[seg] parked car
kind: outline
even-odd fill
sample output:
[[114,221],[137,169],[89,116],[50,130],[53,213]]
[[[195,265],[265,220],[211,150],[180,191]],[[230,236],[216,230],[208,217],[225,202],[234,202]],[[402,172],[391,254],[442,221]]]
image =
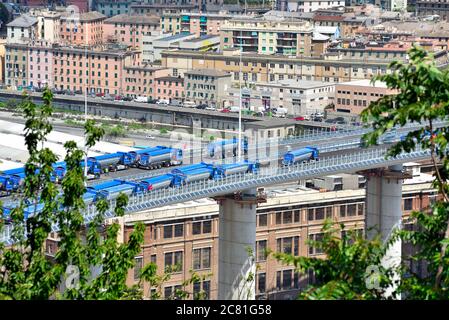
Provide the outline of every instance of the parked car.
[[144,103],[148,102],[148,98],[144,96],[138,96],[132,100],[135,102],[146,102]]
[[192,101],[184,101],[182,105],[184,107],[193,108],[198,106]]
[[68,95],[75,95],[74,91],[68,90],[66,90],[65,94]]
[[146,138],[151,140],[155,140],[155,137],[154,136],[149,134],[149,135],[146,136]]
[[196,108],[199,109],[205,109],[209,106],[206,104],[199,104],[201,105],[197,105]]
[[156,103],[156,104],[161,105],[167,105],[171,102],[169,100],[165,99],[159,99]]
[[213,106],[209,106],[207,104],[205,109],[207,110],[216,111],[217,109]]
[[223,109],[219,112],[226,113],[230,113],[231,112],[230,109],[225,108]]
[[98,92],[100,93],[96,93],[96,97],[103,97],[104,95],[104,93]]
[[297,116],[299,117],[295,117],[294,120],[299,121],[304,121],[305,119],[305,117],[303,116]]
[[122,100],[125,101],[132,101],[132,98],[127,96],[124,96]]
[[148,99],[147,103],[148,102],[150,104],[156,104],[158,100],[156,99]]
[[81,95],[84,93],[80,90],[77,90],[73,92],[77,95]]
[[110,101],[114,101],[115,99],[116,98],[108,94],[105,95],[101,98],[104,100]]

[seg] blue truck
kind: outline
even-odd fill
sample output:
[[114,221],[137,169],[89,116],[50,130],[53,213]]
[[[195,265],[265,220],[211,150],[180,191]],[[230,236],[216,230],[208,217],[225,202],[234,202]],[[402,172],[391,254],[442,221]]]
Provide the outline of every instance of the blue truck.
[[283,159],[282,161],[283,165],[292,165],[301,162],[313,160],[318,160],[319,158],[319,152],[317,148],[311,147],[305,147],[300,149],[288,151],[288,152],[284,154]]
[[259,163],[257,162],[248,161],[244,160],[246,161],[234,163],[219,165],[214,167],[214,171],[213,178],[215,179],[219,179],[224,178],[233,174],[241,173],[246,172],[257,173],[259,169]]
[[141,155],[147,153],[152,153],[150,152],[166,149],[168,149],[168,147],[162,146],[158,146],[154,147],[150,147],[144,148],[141,149],[128,152],[130,158],[131,166],[137,166],[138,162],[140,159]]
[[214,169],[212,166],[206,166],[206,167],[191,169],[193,170],[183,170],[175,169],[171,172],[174,177],[172,184],[173,186],[177,187],[193,182],[203,180],[208,180],[213,177]]
[[153,177],[140,181],[140,184],[143,186],[144,192],[148,192],[148,191],[166,188],[167,188],[173,185],[172,184],[174,177],[172,174],[163,174],[165,175],[161,175]]
[[[236,137],[233,138],[209,143],[208,148],[208,153],[211,158],[220,157],[224,158],[228,155],[236,156],[238,152],[237,153],[239,141]],[[242,149],[244,154],[247,154],[248,150],[248,142],[247,137],[243,139]]]
[[88,172],[95,175],[100,174],[105,172],[121,170],[127,169],[131,164],[131,160],[130,156],[128,152],[115,152],[117,153],[107,154],[103,155],[94,157],[88,157],[87,161],[88,163]]
[[140,159],[138,161],[138,167],[146,169],[157,169],[163,166],[170,166],[181,165],[183,160],[183,154],[181,149],[173,148],[164,148],[154,151],[146,152],[140,155]]

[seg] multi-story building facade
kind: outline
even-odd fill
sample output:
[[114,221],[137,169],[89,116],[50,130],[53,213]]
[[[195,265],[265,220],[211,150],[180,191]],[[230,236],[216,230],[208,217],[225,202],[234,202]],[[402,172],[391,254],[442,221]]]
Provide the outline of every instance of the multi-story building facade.
[[303,21],[290,21],[286,19],[280,21],[276,19],[242,18],[236,18],[225,22],[220,29],[221,45],[221,49],[232,48],[240,48],[244,53],[275,54],[279,54],[291,56],[310,56],[310,52],[313,34],[313,27],[309,22]]
[[107,41],[111,41],[125,44],[134,48],[143,48],[144,36],[156,36],[160,35],[160,29],[159,18],[158,16],[154,16],[138,14],[121,14],[112,17],[105,20],[103,25],[104,35],[104,39]]
[[[389,63],[398,58],[398,52],[394,58],[394,52],[388,51],[371,54],[369,50],[353,56],[351,52],[346,58],[342,52],[333,52],[318,58],[294,58],[282,55],[244,54],[240,57],[240,49],[228,49],[221,52],[209,52],[201,53],[183,50],[162,52],[162,66],[169,66],[181,75],[187,70],[208,68],[232,73],[232,82],[246,81],[250,83],[267,82],[289,79],[296,79],[332,82],[344,82],[365,79],[371,79],[373,75],[382,74],[389,72],[388,67]],[[447,51],[436,51],[434,56],[438,65],[443,65],[448,63]]]
[[337,7],[345,7],[345,1],[343,0],[288,0],[288,11],[305,12],[307,13],[322,9]]
[[112,17],[116,15],[124,14],[125,13],[126,14],[130,12],[130,7],[133,2],[132,0],[94,0],[92,5],[93,9],[94,10],[99,12],[107,16],[108,17]]
[[5,84],[15,90],[19,89],[20,87],[29,86],[29,76],[28,72],[29,68],[28,66],[29,58],[28,45],[21,43],[7,43],[5,46],[6,53],[5,60]]
[[69,45],[96,45],[104,42],[103,35],[103,23],[107,16],[95,11],[78,14],[80,19],[73,19],[72,16],[67,14],[61,15],[60,30],[59,34],[61,43]]
[[226,21],[236,17],[229,14],[193,13],[195,12],[183,12],[181,13],[167,13],[162,15],[160,23],[161,23],[161,29],[167,32],[176,33],[184,32],[188,33],[192,33],[198,36],[207,35],[219,35],[221,25]]
[[51,43],[55,43],[59,42],[60,38],[61,20],[61,13],[52,11],[45,11],[37,16],[38,22],[39,38],[43,40]]
[[370,105],[370,103],[376,101],[385,95],[391,95],[398,92],[387,88],[385,83],[377,81],[373,84],[368,80],[358,80],[360,81],[355,81],[335,84],[335,110],[338,112],[345,112],[355,114],[360,114],[364,109]]
[[87,52],[87,60],[86,57],[86,51],[81,47],[53,47],[54,84],[56,88],[74,90],[79,90],[84,92],[86,87],[89,92],[101,93],[115,95],[122,95],[123,93],[125,74],[125,66],[135,64],[139,59],[140,51],[134,51],[118,46],[99,46],[90,48]]
[[28,56],[29,58],[28,65],[29,85],[33,87],[43,87],[47,86],[53,89],[54,85],[53,78],[54,78],[53,71],[54,73],[53,62],[53,51],[50,43],[45,41],[40,41],[31,46],[28,49]]
[[436,15],[440,16],[441,19],[445,20],[449,20],[449,1],[447,0],[417,0],[416,3],[416,11],[419,16],[423,16]]
[[[333,103],[335,85],[333,83],[317,81],[298,80],[282,80],[272,83],[258,83],[253,89],[245,88],[242,91],[242,107],[253,111],[274,109],[280,107],[287,109],[288,113],[296,116],[310,114],[317,112],[323,112],[325,107]],[[228,91],[229,100],[232,105],[239,106],[239,89],[235,87]]]
[[7,43],[26,43],[31,40],[35,40],[39,38],[38,19],[29,15],[24,14],[18,17],[6,25],[7,27]]
[[219,70],[203,69],[194,69],[184,73],[185,94],[186,100],[194,102],[197,104],[206,104],[218,107],[223,107],[226,99],[226,93],[230,87],[231,83],[231,74]]
[[155,82],[155,78],[169,76],[172,70],[168,68],[153,67],[147,64],[141,64],[139,65],[129,65],[124,68],[124,82],[125,86],[123,94],[127,96],[133,97],[140,96],[145,96],[150,98],[154,98]]
[[186,11],[187,12],[195,11],[199,8],[198,4],[171,4],[173,3],[167,4],[153,4],[141,2],[139,3],[132,3],[130,7],[131,13],[146,14],[150,14],[161,15],[164,13],[177,13]]
[[[254,257],[258,266],[256,277],[256,291],[258,299],[294,299],[300,290],[309,284],[308,275],[295,272],[294,266],[282,264],[272,256],[266,256],[266,250],[289,253],[296,256],[323,257],[319,249],[308,246],[307,239],[320,240],[323,223],[326,218],[344,224],[344,233],[348,230],[364,230],[366,192],[363,181],[350,188],[337,188],[345,177],[339,175],[333,177],[335,188],[326,192],[299,186],[288,190],[269,189],[266,203],[259,204],[257,211],[256,244]],[[141,253],[135,257],[137,266],[128,273],[128,285],[135,284],[138,280],[140,268],[151,262],[156,264],[160,273],[168,266],[179,264],[179,268],[163,286],[161,295],[167,299],[176,287],[191,276],[189,269],[201,275],[209,275],[205,280],[194,286],[189,284],[186,289],[190,292],[197,293],[201,290],[205,291],[209,299],[217,299],[218,271],[218,244],[219,230],[218,205],[213,199],[204,199],[200,201],[188,202],[181,205],[165,207],[127,216],[119,220],[124,228],[124,241],[126,241],[136,222],[145,222],[144,244]],[[425,210],[436,198],[436,191],[431,187],[432,175],[419,173],[413,179],[405,180],[403,187],[403,213],[405,225],[412,210]],[[145,295],[149,296],[153,289],[144,281],[143,288]]]
[[184,100],[185,95],[184,92],[184,79],[180,77],[167,76],[155,78],[154,82],[153,91],[153,95],[152,95],[155,99],[176,100],[180,101]]

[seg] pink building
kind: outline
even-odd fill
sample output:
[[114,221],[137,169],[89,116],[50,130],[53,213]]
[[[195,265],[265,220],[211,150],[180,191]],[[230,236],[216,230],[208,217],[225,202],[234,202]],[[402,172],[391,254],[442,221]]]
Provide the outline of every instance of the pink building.
[[106,16],[98,12],[94,11],[92,12],[80,13],[79,23],[76,23],[72,20],[67,15],[61,16],[60,34],[59,32],[60,39],[63,44],[74,45],[86,45],[86,35],[88,38],[88,44],[93,45],[103,43],[103,22],[106,18]]
[[122,95],[123,91],[125,74],[124,73],[125,65],[132,65],[134,61],[139,59],[140,52],[127,50],[116,46],[112,47],[98,46],[88,51],[87,61],[86,62],[85,51],[82,47],[75,48],[71,47],[61,47],[53,49],[54,63],[54,86],[61,89],[67,89],[75,91],[79,90],[84,92],[87,79],[89,92],[117,95]]
[[122,14],[111,17],[105,20],[103,26],[105,40],[125,44],[134,48],[142,48],[143,40],[143,36],[159,35],[160,31],[159,17],[157,16],[137,14]]
[[385,95],[395,94],[396,91],[387,88],[386,84],[378,81],[373,85],[370,80],[360,80],[356,81],[335,84],[335,110],[338,112],[343,112],[355,114],[360,114],[364,109],[370,105],[370,103],[376,101]]
[[184,100],[184,79],[180,77],[167,76],[165,77],[155,78],[153,89],[153,93],[152,97],[155,99],[163,99],[170,100],[174,99],[179,100]]
[[89,10],[89,0],[66,0],[65,2],[66,6],[74,5],[75,6],[79,8],[79,12],[81,13],[90,11]]
[[53,89],[53,52],[51,46],[48,42],[43,41],[36,43],[33,47],[29,47],[28,52],[29,59],[28,66],[29,84],[34,87],[43,87],[47,86]]
[[155,78],[164,77],[169,75],[172,69],[166,68],[152,67],[148,65],[142,65],[136,64],[134,65],[130,65],[125,67],[124,72],[124,80],[125,84],[124,95],[133,97],[138,96],[144,96],[148,97],[153,98],[154,86]]

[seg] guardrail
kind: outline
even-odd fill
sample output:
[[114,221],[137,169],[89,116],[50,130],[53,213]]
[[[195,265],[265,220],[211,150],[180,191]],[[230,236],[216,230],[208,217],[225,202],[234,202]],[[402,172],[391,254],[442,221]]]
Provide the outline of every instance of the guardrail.
[[[418,148],[410,153],[403,153],[392,159],[384,159],[388,148],[384,148],[361,150],[353,153],[320,158],[320,160],[288,166],[276,166],[260,169],[259,173],[240,173],[218,180],[205,180],[184,185],[180,187],[156,190],[146,194],[131,196],[126,210],[126,214],[152,209],[163,206],[197,199],[227,194],[246,189],[278,184],[321,176],[345,172],[351,172],[424,159],[430,158],[430,151]],[[14,241],[11,237],[12,225],[6,225],[0,235],[0,241],[10,243]],[[84,215],[85,223],[90,223],[96,214],[95,204],[87,205]],[[112,200],[105,217],[112,217],[116,202]],[[58,231],[58,225],[53,225],[53,231]]]

